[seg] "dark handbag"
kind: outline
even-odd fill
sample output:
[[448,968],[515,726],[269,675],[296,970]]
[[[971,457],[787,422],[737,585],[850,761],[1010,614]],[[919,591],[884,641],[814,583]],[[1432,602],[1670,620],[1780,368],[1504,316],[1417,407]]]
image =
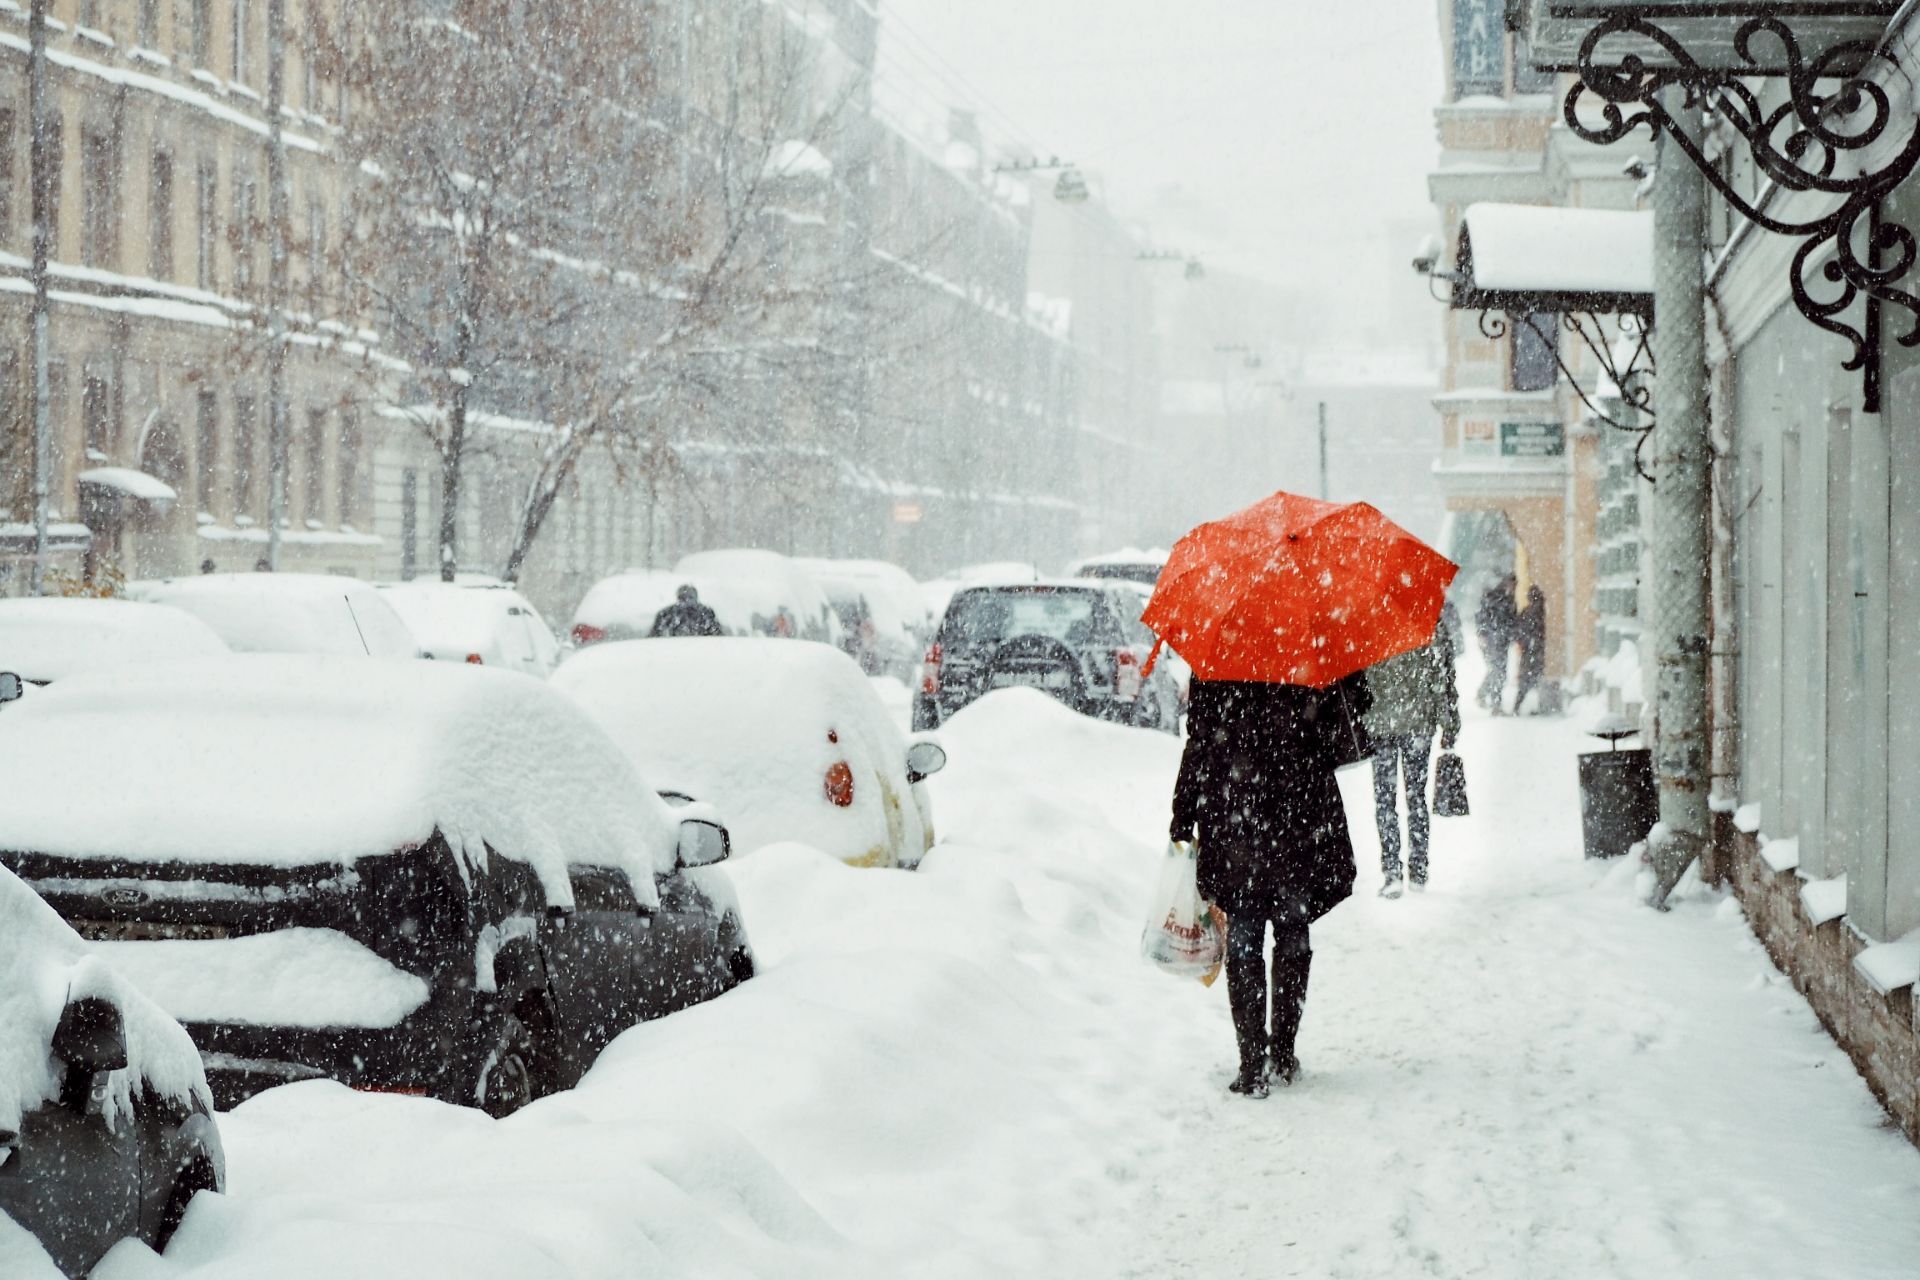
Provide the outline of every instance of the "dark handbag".
[[1437,758],[1434,773],[1432,811],[1438,817],[1464,817],[1470,814],[1463,762],[1457,754],[1449,751],[1441,753]]

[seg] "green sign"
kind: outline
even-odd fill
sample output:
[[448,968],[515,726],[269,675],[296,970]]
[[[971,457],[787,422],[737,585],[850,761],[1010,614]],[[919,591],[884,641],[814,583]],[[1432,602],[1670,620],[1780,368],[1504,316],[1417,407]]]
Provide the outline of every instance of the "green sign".
[[1504,457],[1534,458],[1559,457],[1564,454],[1564,426],[1559,423],[1507,423],[1500,424],[1500,455]]

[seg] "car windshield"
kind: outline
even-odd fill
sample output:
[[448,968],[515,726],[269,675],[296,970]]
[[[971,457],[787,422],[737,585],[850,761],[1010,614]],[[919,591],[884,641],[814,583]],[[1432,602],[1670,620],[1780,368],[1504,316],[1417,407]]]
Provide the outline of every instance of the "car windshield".
[[946,644],[962,646],[991,645],[1021,635],[1043,635],[1073,645],[1092,641],[1098,623],[1097,596],[1092,592],[1041,586],[1029,588],[963,592],[952,600],[941,635]]

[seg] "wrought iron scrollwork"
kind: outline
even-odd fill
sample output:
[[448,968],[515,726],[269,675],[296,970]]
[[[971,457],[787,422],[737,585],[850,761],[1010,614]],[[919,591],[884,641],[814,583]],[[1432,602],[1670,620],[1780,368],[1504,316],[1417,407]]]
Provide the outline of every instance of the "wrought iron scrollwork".
[[[1574,135],[1599,144],[1613,143],[1644,126],[1655,137],[1666,134],[1735,210],[1765,230],[1802,240],[1792,259],[1790,289],[1797,309],[1812,323],[1851,344],[1845,369],[1863,372],[1866,410],[1878,411],[1880,305],[1899,307],[1912,321],[1897,340],[1905,347],[1920,345],[1920,297],[1900,286],[1920,255],[1920,245],[1911,229],[1881,217],[1882,201],[1920,163],[1920,120],[1892,154],[1870,157],[1894,122],[1893,105],[1886,90],[1864,75],[1876,49],[1867,41],[1840,43],[1809,59],[1790,28],[1779,16],[1755,16],[1737,27],[1733,49],[1747,70],[1704,68],[1674,37],[1645,17],[1622,11],[1605,18],[1587,35],[1577,56],[1579,79],[1566,97],[1563,116]],[[1677,126],[1661,102],[1662,91],[1677,86],[1720,115],[1745,143],[1758,170],[1784,191],[1822,193],[1834,201],[1825,213],[1803,220],[1780,216],[1744,195],[1705,153],[1701,141]],[[1742,78],[1777,73],[1787,88],[1786,101],[1768,109]],[[1607,57],[1609,42],[1653,42],[1675,65],[1655,67],[1634,51]],[[1858,327],[1843,314],[1864,295],[1865,318]],[[1589,99],[1599,100],[1598,123],[1582,112]],[[1778,45],[1778,64],[1762,64],[1760,54]]]

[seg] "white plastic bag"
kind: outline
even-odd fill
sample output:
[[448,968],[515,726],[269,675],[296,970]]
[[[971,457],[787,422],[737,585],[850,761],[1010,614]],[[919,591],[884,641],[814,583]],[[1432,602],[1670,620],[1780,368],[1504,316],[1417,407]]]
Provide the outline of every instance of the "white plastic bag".
[[1224,930],[1218,913],[1200,897],[1197,885],[1197,850],[1192,843],[1170,843],[1142,937],[1142,954],[1163,971],[1179,976],[1209,980],[1225,959]]

